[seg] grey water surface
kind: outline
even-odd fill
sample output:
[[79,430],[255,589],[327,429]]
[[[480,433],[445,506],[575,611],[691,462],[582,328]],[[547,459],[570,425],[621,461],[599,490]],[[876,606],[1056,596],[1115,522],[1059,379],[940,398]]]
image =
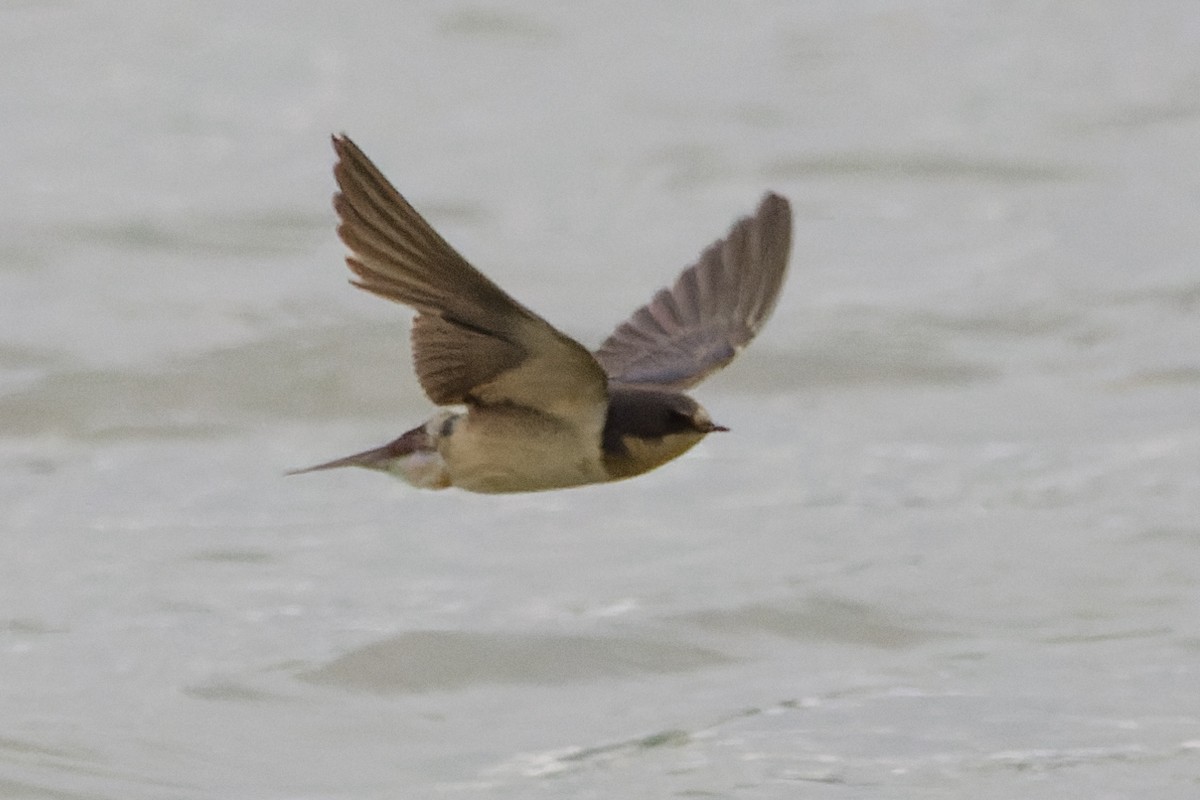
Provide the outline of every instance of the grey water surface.
[[[0,797],[52,800],[240,798],[1196,798],[1200,792],[1200,12],[1191,0],[1058,2],[436,3],[82,3],[27,0],[0,5]],[[462,252],[524,303],[592,346],[772,188],[794,200],[792,276],[772,322],[740,360],[695,393],[730,433],[711,437],[685,458],[634,482],[527,496],[425,493],[358,470],[283,478],[283,471],[385,442],[431,413],[408,366],[407,311],[349,288],[329,203],[332,131],[347,131]]]

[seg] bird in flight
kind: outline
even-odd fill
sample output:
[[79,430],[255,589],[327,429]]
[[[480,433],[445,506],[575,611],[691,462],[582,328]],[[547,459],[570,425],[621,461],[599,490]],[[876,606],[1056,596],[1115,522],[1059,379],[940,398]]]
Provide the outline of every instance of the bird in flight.
[[741,219],[680,275],[673,287],[662,289],[592,352],[522,305],[472,266],[430,226],[348,136],[332,137],[338,161],[333,171],[339,188],[333,200],[353,285],[416,310],[411,334],[414,369],[425,392],[437,406],[465,406],[465,410],[444,410],[386,445],[288,474],[354,466],[390,473],[422,489],[458,488],[485,493],[538,491],[619,480],[643,474],[683,454],[711,432],[726,431],[685,391],[725,365],[754,338],[772,311],[785,277],[790,248],[791,210],[785,197],[767,192],[752,215]]

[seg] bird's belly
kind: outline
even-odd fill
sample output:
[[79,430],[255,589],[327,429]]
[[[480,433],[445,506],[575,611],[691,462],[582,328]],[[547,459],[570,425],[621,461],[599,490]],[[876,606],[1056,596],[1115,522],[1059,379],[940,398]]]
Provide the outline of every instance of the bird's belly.
[[386,462],[386,471],[404,480],[415,487],[427,489],[444,489],[452,484],[442,456],[435,450],[417,450]]
[[472,491],[486,493],[524,492],[553,489],[607,481],[607,474],[604,470],[598,438],[584,435],[569,426],[543,424],[531,425],[511,420],[466,420],[438,444],[453,486]]

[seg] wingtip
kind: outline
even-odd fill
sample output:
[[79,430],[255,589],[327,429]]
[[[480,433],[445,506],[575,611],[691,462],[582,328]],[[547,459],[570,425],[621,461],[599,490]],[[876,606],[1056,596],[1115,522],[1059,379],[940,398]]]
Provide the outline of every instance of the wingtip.
[[759,204],[759,214],[775,212],[776,213],[785,213],[790,215],[791,211],[790,201],[787,197],[772,190],[768,190],[764,194]]
[[779,261],[780,272],[786,269],[790,253],[793,219],[793,215],[790,202],[786,197],[773,191],[767,190],[754,216],[754,224],[762,230],[764,236],[775,244],[775,254]]
[[361,151],[352,139],[345,132],[331,133],[331,143],[339,163],[335,167],[335,172],[343,163],[356,157]]

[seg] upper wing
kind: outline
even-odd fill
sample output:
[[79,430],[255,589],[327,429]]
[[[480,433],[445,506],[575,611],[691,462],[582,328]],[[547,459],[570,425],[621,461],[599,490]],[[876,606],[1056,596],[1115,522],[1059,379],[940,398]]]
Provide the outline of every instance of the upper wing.
[[753,215],[736,221],[726,238],[709,246],[696,263],[685,270],[671,289],[663,289],[613,332],[595,354],[613,382],[647,385],[682,390],[695,385],[708,375],[726,365],[755,336],[773,310],[786,273],[791,239],[791,208],[785,197],[767,192]]
[[607,378],[590,352],[517,302],[463,259],[416,211],[351,140],[344,136],[333,136],[333,145],[339,159],[333,171],[340,190],[334,197],[334,207],[341,221],[337,232],[351,253],[346,262],[358,278],[353,285],[412,307],[420,313],[413,324],[412,339],[415,368],[422,387],[436,404],[518,405],[592,427],[602,425],[607,398]]

